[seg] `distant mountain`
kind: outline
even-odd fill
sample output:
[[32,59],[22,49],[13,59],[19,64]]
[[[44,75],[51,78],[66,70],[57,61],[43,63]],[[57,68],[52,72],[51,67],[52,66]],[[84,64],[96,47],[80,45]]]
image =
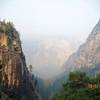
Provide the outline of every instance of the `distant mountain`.
[[100,69],[100,64],[99,64],[100,62],[100,19],[99,21],[92,31],[91,33],[84,44],[80,46],[79,50],[75,53],[71,55],[64,65],[64,68],[67,70],[74,71],[72,70],[79,69],[90,69],[88,70],[92,69],[90,70],[95,69],[96,71],[96,67],[99,65],[99,68],[97,70]]
[[33,51],[32,55],[33,53],[32,60],[32,64],[34,68],[34,70],[33,71],[42,78],[47,79],[49,78],[50,79],[58,75],[62,72],[63,69],[62,66],[68,58],[72,53],[72,48],[71,48],[69,43],[65,40],[59,39],[45,39],[45,40],[38,42],[36,47],[34,47]]

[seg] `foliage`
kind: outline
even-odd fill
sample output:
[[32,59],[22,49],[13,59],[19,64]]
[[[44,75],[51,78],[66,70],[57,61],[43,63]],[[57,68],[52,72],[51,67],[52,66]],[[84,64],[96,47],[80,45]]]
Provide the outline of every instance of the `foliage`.
[[87,76],[84,72],[71,72],[69,75],[69,80],[63,85],[63,89],[58,93],[54,96],[52,100],[100,100],[100,74],[97,74],[95,78],[91,78]]
[[13,23],[10,22],[0,21],[0,33],[5,33],[12,37],[13,37],[13,33],[16,32],[17,32],[15,28],[14,27]]

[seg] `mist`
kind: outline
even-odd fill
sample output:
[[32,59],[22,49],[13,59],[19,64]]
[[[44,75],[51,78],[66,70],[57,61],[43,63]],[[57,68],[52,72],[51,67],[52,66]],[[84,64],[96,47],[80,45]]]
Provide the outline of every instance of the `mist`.
[[[4,0],[0,0],[0,18],[12,21],[20,33],[20,34],[22,41],[22,45],[24,49],[24,52],[26,56],[27,60],[27,65],[33,64],[33,73],[34,71],[37,76],[44,78],[49,78],[57,75],[63,71],[61,69],[64,63],[72,53],[77,50],[77,49],[85,40],[98,20],[100,15],[100,5],[99,7],[100,1],[98,0],[74,0],[76,1],[70,0],[9,0],[11,1]],[[59,64],[58,57],[63,63]],[[45,55],[46,50],[49,51]],[[47,42],[49,39],[49,43]],[[45,60],[49,61],[45,62]],[[47,43],[49,44],[44,44]],[[60,47],[58,46],[61,45]],[[48,50],[47,48],[48,45]]]

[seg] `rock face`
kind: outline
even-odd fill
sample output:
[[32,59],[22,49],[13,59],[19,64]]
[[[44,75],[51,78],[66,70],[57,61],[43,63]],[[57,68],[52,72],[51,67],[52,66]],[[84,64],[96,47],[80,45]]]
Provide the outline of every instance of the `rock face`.
[[[25,56],[24,56],[21,45],[21,40],[20,40],[18,32],[16,30],[10,22],[7,22],[7,23],[3,21],[4,22],[0,22],[0,81],[2,90],[9,98],[7,99],[12,100],[40,100],[40,97],[36,90],[36,86],[37,82],[33,75],[29,72],[26,66]],[[0,100],[2,100],[1,98]]]
[[66,67],[64,68],[71,70],[83,68],[91,68],[89,69],[95,68],[98,64],[99,66],[99,70],[100,68],[100,19],[99,21],[96,26],[95,26],[93,30],[89,36],[86,42],[85,44],[84,42],[84,44],[80,46],[79,50],[71,56],[70,57],[67,62],[66,62],[64,66]]

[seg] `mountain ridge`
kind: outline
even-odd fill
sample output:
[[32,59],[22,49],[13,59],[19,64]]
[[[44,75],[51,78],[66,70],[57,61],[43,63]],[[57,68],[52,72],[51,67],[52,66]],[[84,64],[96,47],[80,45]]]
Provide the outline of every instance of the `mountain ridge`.
[[94,68],[100,61],[100,19],[99,21],[93,29],[91,33],[88,37],[85,43],[79,47],[79,49],[75,53],[71,55],[64,65],[64,67],[66,71],[69,70],[71,71],[76,70],[82,68]]

